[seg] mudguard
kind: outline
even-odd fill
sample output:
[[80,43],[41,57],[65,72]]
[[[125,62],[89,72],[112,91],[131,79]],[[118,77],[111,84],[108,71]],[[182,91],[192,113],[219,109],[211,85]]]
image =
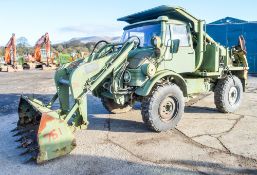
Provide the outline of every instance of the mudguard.
[[175,72],[167,70],[163,70],[156,73],[155,76],[150,79],[141,87],[137,89],[136,89],[135,93],[140,96],[145,96],[149,95],[152,89],[157,82],[162,78],[169,76],[174,78],[175,85],[176,84],[180,87],[182,91],[184,96],[186,97],[187,95],[187,86],[185,81],[183,77]]

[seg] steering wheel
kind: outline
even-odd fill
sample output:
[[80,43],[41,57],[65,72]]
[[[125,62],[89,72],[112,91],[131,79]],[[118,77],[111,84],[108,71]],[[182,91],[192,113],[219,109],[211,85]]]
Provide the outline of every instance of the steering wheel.
[[240,34],[239,39],[239,43],[238,41],[240,49],[246,54],[247,53],[246,50],[245,40],[242,34],[241,36]]
[[[95,51],[97,47],[100,43],[105,43],[105,45],[99,49],[100,50],[96,52],[96,56],[97,55],[95,59],[98,59],[103,57],[110,53],[114,48],[115,47],[115,43],[114,45],[111,45],[108,41],[104,40],[100,40],[102,41],[97,42],[94,47],[90,55],[91,57]],[[141,45],[140,44],[141,42],[139,37],[137,36],[133,36],[129,37],[122,45],[124,45],[122,46],[127,45],[125,44],[135,39],[136,38],[138,40],[137,47]]]
[[137,36],[130,36],[124,43],[128,42],[129,41],[134,40],[131,38],[136,38],[138,40],[138,44],[136,45],[140,46],[141,45],[141,41],[139,37]]
[[90,55],[91,56],[95,51],[95,50],[100,43],[105,43],[106,45],[110,43],[109,42],[105,40],[100,40],[100,41],[96,43]]

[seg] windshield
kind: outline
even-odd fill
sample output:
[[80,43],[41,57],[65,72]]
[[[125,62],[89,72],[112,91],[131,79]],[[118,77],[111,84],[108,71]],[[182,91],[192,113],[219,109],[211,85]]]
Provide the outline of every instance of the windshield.
[[147,25],[133,28],[125,30],[122,38],[122,42],[125,42],[128,38],[132,36],[136,36],[139,37],[140,41],[140,46],[143,47],[152,47],[151,40],[153,36],[157,36],[161,37],[161,24],[149,24],[151,25]]

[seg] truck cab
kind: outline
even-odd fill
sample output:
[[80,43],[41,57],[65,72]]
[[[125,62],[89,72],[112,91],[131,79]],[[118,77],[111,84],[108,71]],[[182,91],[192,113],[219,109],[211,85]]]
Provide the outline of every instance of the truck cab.
[[164,48],[163,53],[164,59],[160,61],[160,65],[158,66],[158,70],[168,69],[178,73],[183,73],[190,72],[194,71],[195,67],[195,51],[193,47],[193,43],[192,36],[190,30],[190,25],[187,23],[182,21],[169,19],[167,16],[161,16],[156,19],[140,22],[124,27],[124,32],[122,38],[122,42],[126,41],[130,37],[135,36],[139,38],[140,42],[140,46],[138,50],[140,53],[140,50],[149,50],[154,47],[152,40],[155,36],[156,37],[160,38],[161,44]]

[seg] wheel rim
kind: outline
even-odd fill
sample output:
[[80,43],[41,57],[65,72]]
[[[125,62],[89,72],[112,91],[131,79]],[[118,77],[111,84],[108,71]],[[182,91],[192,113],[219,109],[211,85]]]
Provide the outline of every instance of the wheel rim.
[[239,96],[238,89],[234,86],[230,88],[228,96],[228,100],[231,106],[232,105],[233,105],[237,103]]
[[165,98],[160,104],[159,110],[160,118],[162,121],[167,122],[174,118],[177,114],[178,113],[179,105],[177,98],[170,96],[169,96]]

